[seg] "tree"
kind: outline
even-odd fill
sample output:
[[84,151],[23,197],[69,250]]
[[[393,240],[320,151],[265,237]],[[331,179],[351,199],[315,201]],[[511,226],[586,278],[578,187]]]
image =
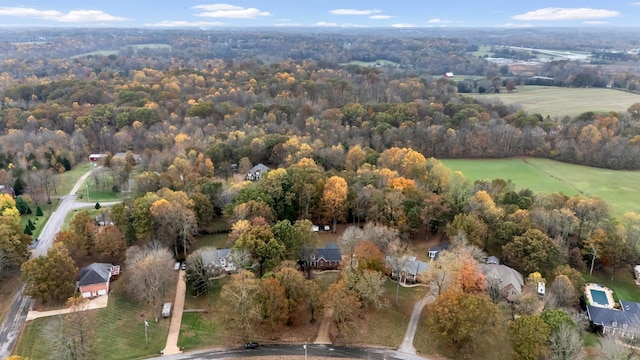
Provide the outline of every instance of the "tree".
[[599,359],[610,360],[627,360],[631,359],[635,360],[634,354],[634,350],[623,343],[618,341],[615,337],[604,337],[600,339],[599,345],[595,348]]
[[358,268],[359,270],[363,270],[384,271],[384,266],[385,256],[383,252],[371,241],[364,241],[359,243],[355,251],[355,256],[357,260]]
[[286,323],[289,318],[289,308],[287,299],[285,289],[276,278],[270,277],[262,282],[260,290],[257,295],[257,299],[261,306],[261,314],[262,318],[268,325],[271,331],[276,331]]
[[25,293],[44,302],[51,300],[62,300],[67,298],[72,295],[75,289],[75,282],[78,270],[63,244],[55,243],[45,256],[36,257],[22,264],[21,271],[21,275],[22,279],[25,283]]
[[56,325],[54,331],[48,332],[50,336],[54,336],[54,343],[51,350],[51,354],[60,359],[72,359],[77,360],[92,359],[95,354],[95,350],[97,343],[95,324],[97,320],[97,313],[88,309],[88,300],[81,296],[71,297],[67,300],[67,305],[71,310],[69,314],[58,318],[52,325]]
[[[220,260],[216,258],[218,254],[216,247],[204,247],[195,251],[188,256],[186,260],[186,272],[185,276],[186,280],[190,285],[194,296],[198,296],[209,292],[211,287],[213,278],[220,276],[224,273],[224,268],[218,265]],[[205,261],[205,255],[207,259]]]
[[4,268],[16,268],[21,265],[24,261],[28,259],[29,254],[28,247],[31,241],[31,237],[23,233],[19,220],[11,216],[0,216],[0,274]]
[[524,315],[514,320],[510,325],[511,334],[513,343],[513,360],[536,360],[546,354],[546,348],[545,344],[550,333],[550,329],[540,317],[536,315]]
[[77,213],[73,218],[70,223],[70,229],[82,238],[81,245],[86,255],[91,255],[94,248],[96,228],[95,222],[94,221],[86,210]]
[[363,307],[367,307],[369,304],[373,304],[378,309],[386,308],[389,304],[381,297],[384,293],[384,285],[386,281],[386,277],[380,272],[373,270],[361,270],[345,269],[342,274],[342,279],[344,282],[347,289],[356,293]]
[[28,201],[26,200],[24,196],[17,196],[15,200],[16,207],[20,214],[23,215],[27,214],[31,212]]
[[350,329],[354,329],[354,321],[360,312],[361,304],[356,293],[348,289],[344,281],[339,281],[331,285],[330,285],[323,295],[325,307],[332,309],[332,320],[337,326],[339,334],[347,336],[346,332]]
[[288,306],[287,314],[289,314],[288,323],[291,321],[291,317],[297,308],[304,300],[307,290],[304,288],[308,285],[305,281],[304,275],[294,268],[292,267],[283,267],[274,274],[274,275],[280,284],[284,288]]
[[584,249],[591,257],[590,271],[590,275],[592,275],[593,270],[595,262],[600,256],[600,250],[602,249],[603,245],[606,235],[602,229],[599,228],[593,231],[593,232],[585,242],[584,240]]
[[259,319],[259,305],[257,301],[257,296],[260,289],[259,281],[255,278],[254,274],[243,269],[239,273],[232,275],[230,281],[223,286],[221,293],[221,298],[228,299],[225,303],[228,308],[228,313],[234,316],[230,316],[231,324],[235,323],[240,329],[242,336],[250,335],[253,328],[253,322]]
[[95,254],[100,257],[101,261],[106,262],[113,262],[117,263],[121,261],[127,248],[124,237],[120,230],[115,225],[107,225],[103,227],[100,227],[99,230],[95,236]]
[[342,248],[346,251],[349,256],[350,262],[350,267],[353,267],[353,263],[351,260],[359,243],[364,240],[364,232],[359,228],[355,226],[348,226],[338,240]]
[[344,178],[337,176],[333,176],[326,180],[324,191],[323,192],[322,201],[326,211],[332,220],[332,232],[335,233],[338,219],[341,218],[345,207],[347,196],[347,184]]
[[494,343],[495,337],[500,334],[499,308],[483,295],[446,291],[437,297],[432,306],[428,309],[429,313],[426,324],[427,329],[436,341],[440,349],[446,356],[458,359],[474,359],[480,354],[486,355],[485,350],[489,350]]
[[558,275],[551,284],[549,291],[550,294],[553,295],[553,300],[555,303],[555,305],[561,308],[569,308],[573,307],[577,305],[578,299],[578,295],[573,285],[567,276],[563,275]]
[[161,309],[161,304],[165,297],[166,293],[170,286],[173,273],[172,267],[174,260],[170,251],[165,247],[153,243],[149,246],[145,247],[134,246],[127,249],[125,263],[127,274],[127,288],[129,296],[138,302],[151,304],[157,322]]
[[529,229],[521,236],[514,237],[513,241],[503,246],[503,252],[509,264],[525,273],[540,272],[543,274],[549,273],[555,267],[563,263],[562,253],[559,245],[538,229]]
[[577,327],[570,315],[564,310],[555,308],[545,308],[540,315],[540,317],[545,323],[549,327],[550,331],[554,332],[558,330],[562,325],[566,325],[570,326]]
[[582,360],[585,358],[579,329],[575,325],[563,322],[555,329],[551,333],[548,340],[549,358],[551,360]]

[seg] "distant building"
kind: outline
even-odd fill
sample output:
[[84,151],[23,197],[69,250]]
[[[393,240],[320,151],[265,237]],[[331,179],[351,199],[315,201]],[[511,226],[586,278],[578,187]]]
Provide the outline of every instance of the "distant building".
[[0,185],[0,194],[7,194],[11,196],[11,197],[15,199],[16,196],[15,193],[14,189],[12,187],[8,187],[3,185]]
[[450,79],[454,78],[454,73],[450,72],[446,72],[443,76],[445,78]]
[[431,267],[430,263],[417,260],[415,256],[404,256],[401,258],[397,258],[390,256],[386,256],[385,259],[386,267],[391,270],[391,278],[397,278],[401,283],[405,283],[408,281],[414,283],[418,282],[418,276],[423,272],[427,270]]
[[252,168],[247,174],[246,176],[246,180],[258,180],[260,179],[262,175],[266,174],[270,169],[265,165],[261,163]]
[[523,275],[514,269],[505,265],[491,264],[488,263],[481,265],[483,275],[484,275],[487,280],[496,284],[502,298],[512,300],[523,292],[524,280]]
[[429,258],[432,260],[437,260],[440,253],[445,250],[448,249],[449,245],[448,242],[442,242],[442,243],[436,246],[428,248],[428,252]]
[[93,263],[81,269],[79,276],[78,287],[80,292],[84,298],[89,298],[107,294],[109,291],[110,280],[112,276],[113,265],[109,263]]
[[328,243],[325,248],[315,250],[310,262],[311,268],[321,270],[334,269],[338,269],[342,264],[342,256],[341,251],[337,244],[333,243]]

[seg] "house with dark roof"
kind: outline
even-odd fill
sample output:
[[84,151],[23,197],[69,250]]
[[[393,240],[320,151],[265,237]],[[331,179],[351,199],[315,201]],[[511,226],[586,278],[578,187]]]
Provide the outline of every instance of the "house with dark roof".
[[447,250],[449,246],[449,243],[445,241],[436,246],[430,247],[428,250],[428,254],[430,259],[433,260],[437,260],[438,257],[441,252]]
[[400,283],[405,283],[408,281],[413,283],[418,282],[418,275],[432,267],[430,263],[417,260],[415,256],[406,256],[406,255],[400,258],[389,256],[385,256],[385,265],[390,271],[392,278],[399,279]]
[[328,243],[325,248],[319,249],[315,249],[313,254],[311,257],[310,265],[312,269],[322,270],[333,269],[337,269],[341,267],[342,263],[342,256],[341,251],[336,243]]
[[261,163],[251,168],[253,169],[250,169],[246,176],[246,180],[258,180],[260,179],[262,175],[266,174],[270,169],[265,165]]
[[623,301],[620,301],[620,309],[612,309],[587,305],[587,312],[590,321],[594,324],[602,327],[603,334],[626,337],[631,338],[635,338],[637,329],[640,325],[640,303]]
[[112,274],[113,265],[109,263],[93,263],[82,268],[79,275],[78,287],[80,292],[84,298],[89,298],[108,294],[109,290],[109,286]]

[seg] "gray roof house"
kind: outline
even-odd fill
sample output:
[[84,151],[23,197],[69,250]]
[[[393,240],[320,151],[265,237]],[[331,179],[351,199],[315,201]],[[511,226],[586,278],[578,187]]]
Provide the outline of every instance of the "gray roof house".
[[250,169],[246,176],[247,181],[248,180],[258,180],[260,179],[262,175],[266,174],[270,169],[265,165],[261,163],[251,168],[253,169]]
[[491,264],[481,264],[482,272],[489,283],[494,280],[498,287],[500,293],[503,298],[512,299],[516,296],[522,293],[524,285],[524,276],[514,269],[505,265]]
[[602,326],[604,334],[633,338],[635,337],[638,326],[640,326],[640,303],[623,301],[620,301],[620,309],[611,309],[587,305],[587,311],[590,321],[594,324]]
[[230,273],[236,271],[236,267],[231,258],[231,250],[227,248],[225,249],[215,249],[214,251],[206,250],[202,251],[202,255],[203,263],[207,265],[211,264],[217,267],[224,269],[225,272]]
[[311,268],[320,269],[335,269],[340,267],[342,263],[342,256],[341,251],[339,247],[336,243],[329,243],[323,248],[319,249],[315,249],[310,261]]
[[428,248],[428,253],[429,257],[433,260],[437,260],[440,253],[443,251],[447,250],[449,246],[449,243],[445,241],[436,246]]
[[84,298],[89,298],[107,294],[109,290],[110,278],[111,280],[113,264],[108,263],[93,263],[82,268],[79,274],[78,288]]
[[406,283],[407,281],[416,282],[418,281],[418,275],[431,267],[430,263],[417,260],[415,256],[403,256],[402,258],[398,258],[390,256],[385,256],[385,262],[388,268],[391,269],[391,278],[399,278],[400,283]]

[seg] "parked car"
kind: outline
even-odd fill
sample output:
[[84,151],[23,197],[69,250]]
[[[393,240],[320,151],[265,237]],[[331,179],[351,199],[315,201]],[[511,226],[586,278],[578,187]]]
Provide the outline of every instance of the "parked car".
[[181,265],[181,270],[185,270],[187,269],[186,262],[182,262]]
[[180,262],[175,262],[174,266],[174,270],[176,271],[180,270],[180,266],[181,266]]
[[171,316],[171,310],[172,304],[171,302],[167,302],[163,304],[162,315],[162,317],[167,318],[170,316]]
[[245,349],[254,349],[260,346],[259,345],[257,342],[247,342],[244,346]]

